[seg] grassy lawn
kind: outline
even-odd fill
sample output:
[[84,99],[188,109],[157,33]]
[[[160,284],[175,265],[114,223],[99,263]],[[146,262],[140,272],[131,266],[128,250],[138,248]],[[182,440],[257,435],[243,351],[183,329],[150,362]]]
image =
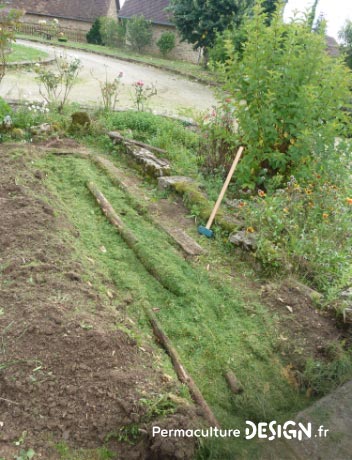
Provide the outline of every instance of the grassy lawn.
[[28,35],[20,34],[17,38],[27,39],[59,46],[68,46],[72,48],[101,53],[118,58],[128,60],[132,60],[138,62],[156,66],[168,70],[175,72],[179,72],[191,78],[198,79],[211,83],[216,82],[216,78],[209,72],[208,72],[198,65],[183,61],[173,60],[148,55],[140,54],[128,49],[118,48],[113,48],[85,43],[78,43],[69,41],[65,43],[54,41]]
[[18,44],[12,44],[12,52],[8,56],[8,62],[10,63],[26,61],[36,62],[43,59],[47,58],[48,54],[42,51],[26,46]]

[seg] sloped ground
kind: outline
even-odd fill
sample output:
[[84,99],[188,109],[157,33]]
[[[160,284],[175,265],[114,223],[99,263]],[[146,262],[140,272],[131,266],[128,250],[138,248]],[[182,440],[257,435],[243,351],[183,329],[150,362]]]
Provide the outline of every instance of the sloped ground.
[[[1,146],[0,200],[0,459],[11,460],[21,447],[33,448],[40,458],[57,460],[105,460],[104,452],[96,450],[103,445],[114,453],[112,458],[141,459],[194,458],[194,444],[170,439],[150,440],[151,425],[158,416],[169,414],[170,404],[163,398],[160,405],[154,402],[168,392],[177,393],[178,389],[161,370],[159,353],[135,326],[130,318],[140,324],[141,306],[146,300],[157,309],[157,315],[207,400],[225,425],[237,428],[245,419],[264,420],[266,407],[272,417],[294,417],[294,413],[309,404],[310,387],[306,396],[299,392],[296,371],[309,357],[320,358],[325,356],[327,343],[348,338],[348,331],[338,328],[331,317],[319,313],[305,296],[287,286],[264,285],[261,291],[263,306],[258,305],[261,282],[245,271],[246,262],[234,261],[232,252],[224,253],[216,240],[199,240],[207,252],[194,260],[185,261],[179,250],[169,244],[165,234],[156,230],[152,220],[144,219],[129,206],[127,198],[86,158],[49,155],[47,146]],[[184,292],[175,298],[150,276],[123,244],[94,203],[85,186],[87,180],[95,180],[107,195],[128,226],[158,255],[157,262],[168,270],[174,261],[176,279],[182,269],[188,274],[183,280]],[[193,220],[184,218],[188,213],[179,201],[155,198],[152,190],[116,157],[111,155],[128,181],[132,195],[149,204],[150,217],[180,226],[196,237]],[[242,440],[238,440],[206,458],[230,460],[237,458],[280,459],[282,448],[257,451],[256,446]],[[245,389],[242,395],[232,396],[220,375],[230,354],[236,366],[235,371]],[[191,407],[183,405],[177,409],[177,413],[157,423],[176,428],[198,426]],[[84,454],[58,456],[56,447],[59,442],[85,450]],[[231,314],[225,319],[218,311],[209,331],[205,327],[212,311],[220,306],[224,308],[231,304]],[[217,342],[216,354],[208,347],[221,338],[222,324],[226,324],[226,343]],[[79,147],[73,140],[65,140],[61,149],[75,152]],[[200,355],[199,339],[204,347],[204,361]],[[211,307],[198,321],[201,309]],[[111,267],[102,273],[100,262]],[[138,437],[137,422],[145,432]],[[261,404],[265,405],[263,414],[258,412]],[[241,259],[241,252],[235,252],[236,259]],[[269,343],[276,336],[274,349]],[[13,445],[22,438],[21,446]]]
[[[67,220],[42,199],[48,193],[41,184],[42,173],[38,170],[34,174],[25,166],[31,159],[17,155],[15,148],[1,146],[0,197],[0,457],[9,460],[22,449],[33,448],[37,457],[47,460],[59,458],[55,445],[61,441],[74,448],[93,449],[90,455],[78,458],[100,459],[98,448],[104,444],[113,454],[113,458],[139,459],[154,458],[175,458],[173,452],[179,452],[179,458],[193,458],[194,442],[181,443],[176,446],[159,444],[154,446],[149,434],[152,415],[140,401],[141,397],[151,401],[164,393],[177,391],[174,381],[163,374],[155,364],[158,360],[154,349],[137,342],[114,325],[124,323],[123,306],[131,300],[115,291],[106,279],[100,280],[102,291],[97,293],[96,283],[84,269],[79,256],[73,252],[69,240],[77,236]],[[160,422],[180,427],[194,417],[192,410],[181,407],[179,412]],[[115,442],[128,440],[128,427],[144,421],[145,433],[135,445],[128,442]]]

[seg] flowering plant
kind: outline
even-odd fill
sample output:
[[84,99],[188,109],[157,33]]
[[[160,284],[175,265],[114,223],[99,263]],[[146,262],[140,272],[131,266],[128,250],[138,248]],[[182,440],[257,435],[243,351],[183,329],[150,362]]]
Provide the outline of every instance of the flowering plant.
[[106,72],[104,81],[99,81],[100,88],[102,99],[104,110],[109,111],[115,109],[116,104],[118,100],[118,95],[119,89],[123,75],[123,72],[120,71],[118,75],[111,81],[109,81],[107,76],[107,72]]
[[135,105],[138,111],[143,111],[148,100],[152,97],[157,94],[157,90],[155,86],[153,84],[149,86],[145,86],[145,83],[141,80],[136,81],[138,82],[133,83],[133,87],[134,91],[133,96],[134,105]]

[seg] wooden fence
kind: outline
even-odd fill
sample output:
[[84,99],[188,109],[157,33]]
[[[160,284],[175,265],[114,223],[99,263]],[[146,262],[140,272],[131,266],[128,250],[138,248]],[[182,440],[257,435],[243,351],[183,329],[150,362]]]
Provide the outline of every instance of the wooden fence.
[[[54,37],[52,32],[48,26],[44,24],[27,23],[23,22],[18,26],[19,32],[28,35],[36,36],[40,36],[50,40],[51,39],[56,40],[57,38],[56,36]],[[71,41],[77,42],[81,42],[86,43],[86,32],[65,27],[60,26],[58,32],[63,34],[63,38],[64,37]]]

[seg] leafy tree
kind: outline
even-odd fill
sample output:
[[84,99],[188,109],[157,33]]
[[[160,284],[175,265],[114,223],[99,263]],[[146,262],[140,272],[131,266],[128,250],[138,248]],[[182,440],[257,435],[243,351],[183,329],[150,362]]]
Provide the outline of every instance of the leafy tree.
[[0,84],[6,73],[7,56],[10,50],[11,43],[15,41],[16,27],[20,18],[24,14],[21,11],[13,9],[2,9],[1,7],[0,12]]
[[[255,0],[219,0],[215,1],[211,0],[171,0],[170,6],[176,26],[180,32],[182,39],[194,45],[195,48],[201,47],[205,49],[205,54],[207,54],[207,50],[213,47],[216,41],[217,34],[221,33],[227,29],[236,30],[240,25],[245,14],[249,12],[253,7]],[[263,4],[264,9],[270,16],[275,10],[280,0],[266,0]]]
[[129,41],[133,49],[141,52],[144,47],[151,44],[152,38],[152,28],[151,21],[149,21],[142,15],[134,16],[128,20],[127,25],[127,41]]
[[237,123],[237,142],[246,145],[246,152],[239,166],[237,176],[242,186],[253,188],[256,186],[278,188],[294,174],[298,179],[312,180],[315,173],[328,175],[334,173],[330,163],[336,159],[335,166],[341,162],[336,157],[335,138],[341,135],[347,115],[340,109],[347,106],[350,96],[351,76],[343,64],[327,55],[324,30],[320,33],[312,33],[309,20],[294,20],[289,24],[284,24],[280,8],[273,16],[271,25],[267,27],[267,14],[263,13],[263,9],[260,4],[255,6],[253,16],[245,21],[247,41],[241,57],[229,42],[229,58],[223,67],[226,80],[225,89],[232,100]]
[[157,44],[162,55],[165,57],[174,49],[176,43],[175,42],[176,37],[174,36],[176,35],[171,32],[164,32],[160,37],[156,44]]
[[100,21],[100,33],[103,45],[111,47],[116,46],[123,45],[125,41],[126,32],[126,28],[123,22],[119,23],[115,19],[107,17],[102,17]]
[[347,20],[344,25],[342,29],[339,32],[339,37],[342,41],[343,42],[342,46],[342,50],[345,56],[345,60],[347,65],[352,69],[352,22],[351,20]]
[[238,0],[217,0],[216,2],[211,0],[171,0],[170,6],[174,19],[177,28],[180,32],[182,39],[193,44],[195,48],[202,47],[206,49],[211,47],[215,41],[216,33],[225,30],[235,19],[241,8]]
[[316,14],[317,9],[319,1],[319,0],[314,0],[314,2],[311,8],[310,12],[308,16],[308,25],[312,30],[314,25]]
[[87,34],[86,36],[87,40],[88,43],[102,45],[103,43],[101,33],[100,25],[102,17],[98,17],[94,22],[91,28]]

